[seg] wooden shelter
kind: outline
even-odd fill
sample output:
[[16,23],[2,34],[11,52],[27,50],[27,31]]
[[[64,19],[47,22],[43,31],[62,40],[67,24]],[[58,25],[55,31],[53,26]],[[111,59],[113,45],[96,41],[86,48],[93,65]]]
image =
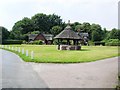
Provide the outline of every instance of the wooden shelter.
[[[78,43],[78,42],[81,38],[77,33],[73,31],[69,23],[68,23],[67,27],[60,33],[55,37],[53,38],[58,39],[58,49],[61,50],[80,50],[81,48],[80,44],[79,46]],[[62,42],[65,41],[67,42],[63,44]]]

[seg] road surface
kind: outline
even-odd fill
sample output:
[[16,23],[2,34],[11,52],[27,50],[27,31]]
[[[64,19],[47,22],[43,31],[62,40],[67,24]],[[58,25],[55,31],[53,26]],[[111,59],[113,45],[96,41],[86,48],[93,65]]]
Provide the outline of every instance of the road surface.
[[97,61],[93,62],[84,63],[66,64],[45,64],[31,63],[32,66],[37,73],[38,71],[39,76],[45,81],[50,88],[115,88],[118,83],[118,59],[116,56],[115,58],[111,58]]
[[32,68],[30,64],[29,66],[29,64],[22,61],[16,54],[3,50],[0,49],[0,53],[2,50],[2,61],[0,58],[0,62],[2,62],[2,88],[47,88],[48,86],[46,84],[38,75]]
[[0,50],[1,51],[2,51],[2,61],[0,60],[2,63],[2,79],[3,77],[2,83],[2,87],[7,88],[42,88],[46,87],[53,88],[115,88],[118,83],[118,57],[106,59],[98,61],[85,63],[66,64],[54,64],[32,63],[27,63],[22,61],[18,56],[13,53],[3,50]]

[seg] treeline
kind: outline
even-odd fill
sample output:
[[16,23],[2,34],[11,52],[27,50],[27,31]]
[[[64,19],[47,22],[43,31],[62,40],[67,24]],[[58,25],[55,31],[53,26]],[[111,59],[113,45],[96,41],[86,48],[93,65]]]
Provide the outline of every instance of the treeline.
[[[13,30],[9,31],[4,27],[0,27],[2,31],[2,40],[8,39],[13,40],[23,40],[28,41],[28,35],[31,33],[46,33],[53,34],[54,36],[61,32],[66,26],[68,24],[64,22],[63,21],[60,16],[54,14],[50,14],[48,15],[41,13],[39,13],[35,15],[30,18],[26,17],[25,17],[21,20],[17,21],[12,28],[12,29]],[[111,30],[107,30],[106,28],[102,28],[101,25],[97,24],[91,24],[87,22],[82,23],[78,22],[73,22],[75,23],[71,23],[72,29],[76,31],[76,32],[78,31],[87,32],[89,35],[89,40],[94,41],[99,41],[113,39],[120,39],[120,30],[119,30],[115,28],[114,28]]]

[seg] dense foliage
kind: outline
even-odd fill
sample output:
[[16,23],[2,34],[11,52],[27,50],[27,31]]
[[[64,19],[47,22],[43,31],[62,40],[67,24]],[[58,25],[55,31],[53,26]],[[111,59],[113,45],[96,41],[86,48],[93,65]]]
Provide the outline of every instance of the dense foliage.
[[118,39],[110,39],[105,41],[107,46],[120,46],[120,40]]
[[[30,33],[35,34],[41,33],[52,34],[55,36],[61,32],[66,26],[67,24],[64,22],[62,20],[60,16],[54,14],[50,14],[48,15],[41,13],[37,13],[39,14],[36,14],[30,18],[25,17],[21,20],[17,21],[14,25],[11,31],[10,32],[4,27],[0,27],[0,29],[2,32],[2,40],[10,39],[15,40],[23,40],[28,41],[28,36]],[[114,28],[110,31],[106,30],[106,28],[102,28],[101,25],[97,24],[91,24],[87,22],[82,23],[76,22],[72,23],[71,22],[71,26],[74,31],[79,32],[85,32],[89,34],[89,40],[95,42],[105,40],[109,41],[107,40],[112,39],[119,39],[120,41],[120,30]]]
[[41,40],[35,40],[35,42],[34,40],[32,44],[41,45],[43,44],[43,41]]
[[23,43],[22,40],[4,40],[2,44],[22,44]]
[[8,30],[4,27],[0,26],[0,32],[1,34],[0,35],[2,35],[2,38],[1,37],[0,39],[1,39],[3,40],[2,41],[9,38],[9,34],[10,34]]

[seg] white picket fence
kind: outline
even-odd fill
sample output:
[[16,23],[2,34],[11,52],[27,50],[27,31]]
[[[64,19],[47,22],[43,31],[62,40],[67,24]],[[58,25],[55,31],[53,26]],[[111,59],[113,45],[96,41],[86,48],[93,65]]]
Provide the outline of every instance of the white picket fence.
[[[29,52],[29,51],[24,49],[24,48],[17,47],[8,45],[0,45],[0,47],[4,49],[4,48],[10,50],[20,53],[23,53],[21,54],[28,56],[26,57],[30,56],[32,60],[33,58],[34,60],[34,52],[33,51]],[[30,54],[29,55],[29,53],[30,53]]]

